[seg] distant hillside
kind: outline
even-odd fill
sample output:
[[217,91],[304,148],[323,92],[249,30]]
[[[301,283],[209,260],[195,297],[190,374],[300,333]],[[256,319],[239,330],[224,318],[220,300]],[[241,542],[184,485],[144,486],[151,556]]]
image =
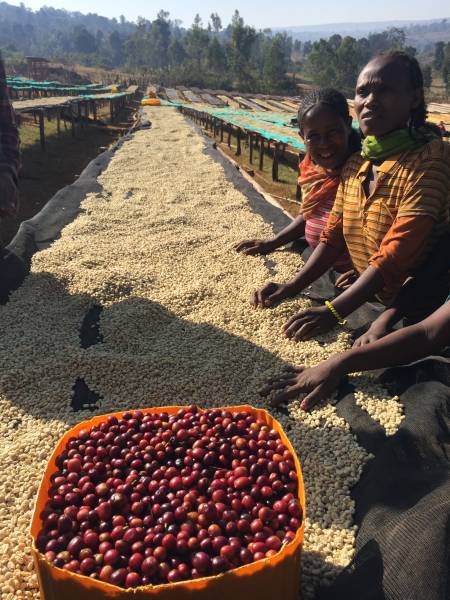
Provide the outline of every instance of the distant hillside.
[[379,33],[391,28],[405,29],[407,44],[415,47],[419,50],[427,50],[431,46],[438,41],[450,41],[450,18],[414,21],[408,20],[387,21],[379,22],[326,24],[309,26],[292,26],[274,29],[274,31],[284,31],[290,35],[295,39],[302,41],[316,41],[322,38],[328,38],[334,34],[338,34],[342,36],[350,36],[358,39],[364,37],[366,37],[372,33]]
[[[349,23],[287,28],[283,31],[259,30],[246,23],[238,11],[234,12],[229,23],[223,23],[219,14],[213,13],[205,24],[197,14],[191,27],[185,28],[166,11],[161,10],[153,21],[139,17],[134,24],[123,16],[111,19],[94,14],[84,14],[46,7],[34,12],[23,5],[15,6],[0,1],[0,50],[4,56],[10,73],[22,73],[26,67],[25,55],[37,55],[65,65],[78,64],[97,69],[125,69],[129,72],[145,73],[155,83],[170,87],[181,85],[256,93],[295,93],[299,76],[318,85],[331,85],[351,94],[359,70],[374,54],[394,49],[403,49],[409,52],[427,50],[419,58],[427,68],[427,81],[431,82],[431,62],[436,42],[450,40],[450,20],[410,21],[396,21],[373,23]],[[441,70],[443,78],[450,71],[446,64]],[[312,42],[322,37],[326,40],[318,45]]]

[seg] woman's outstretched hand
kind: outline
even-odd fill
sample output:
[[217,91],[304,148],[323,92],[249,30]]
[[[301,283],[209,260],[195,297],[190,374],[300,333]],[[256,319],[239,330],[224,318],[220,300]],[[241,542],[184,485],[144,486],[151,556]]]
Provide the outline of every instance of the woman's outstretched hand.
[[341,274],[336,280],[335,287],[344,290],[348,289],[358,278],[358,273],[353,269]]
[[279,377],[270,379],[260,392],[262,396],[266,396],[274,391],[279,390],[277,394],[272,398],[271,404],[275,407],[282,403],[304,395],[300,405],[303,410],[308,411],[316,404],[321,401],[329,399],[338,387],[342,378],[343,374],[335,360],[331,359],[311,368],[302,367],[298,367],[281,374]]
[[371,326],[366,332],[356,339],[353,345],[353,348],[356,348],[371,344],[384,337],[391,333],[392,329],[386,326],[382,323],[378,323],[375,321]]
[[235,250],[240,253],[251,256],[260,255],[265,255],[271,253],[275,249],[271,243],[272,242],[265,240],[253,239],[251,240],[244,240],[234,246]]
[[253,293],[250,299],[251,305],[255,308],[259,307],[264,308],[268,308],[273,306],[282,300],[290,297],[289,289],[286,285],[273,282],[269,282],[263,287]]
[[295,341],[307,340],[315,336],[326,332],[332,329],[336,323],[336,319],[327,307],[318,306],[320,307],[312,307],[306,310],[301,311],[293,315],[286,323],[283,328],[285,335],[289,338]]

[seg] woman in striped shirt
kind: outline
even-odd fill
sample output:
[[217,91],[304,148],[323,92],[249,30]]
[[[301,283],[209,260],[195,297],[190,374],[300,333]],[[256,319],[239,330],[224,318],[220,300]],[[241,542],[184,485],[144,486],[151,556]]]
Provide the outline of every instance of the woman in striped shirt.
[[343,323],[346,316],[375,296],[388,306],[408,277],[417,270],[448,226],[450,178],[450,146],[427,125],[422,73],[416,60],[401,51],[375,57],[367,64],[358,77],[355,99],[355,109],[364,138],[361,154],[354,154],[346,163],[334,205],[318,246],[302,270],[287,284],[270,283],[254,294],[251,301],[254,306],[270,306],[276,300],[295,296],[328,270],[346,246],[359,277],[341,296],[321,307],[314,307],[296,314],[284,326],[286,336],[297,341],[308,338],[330,329],[336,322]]
[[[299,167],[300,173],[298,179],[302,194],[301,214],[288,226],[271,240],[244,240],[235,247],[237,251],[249,255],[265,255],[288,243],[292,242],[304,236],[310,247],[314,250],[320,242],[320,237],[334,203],[343,166],[350,155],[360,149],[360,136],[352,127],[352,121],[345,96],[333,89],[324,89],[313,92],[304,98],[299,108],[298,115],[299,131],[304,140],[307,152]],[[346,273],[353,269],[349,255],[345,249],[332,266],[339,273]]]

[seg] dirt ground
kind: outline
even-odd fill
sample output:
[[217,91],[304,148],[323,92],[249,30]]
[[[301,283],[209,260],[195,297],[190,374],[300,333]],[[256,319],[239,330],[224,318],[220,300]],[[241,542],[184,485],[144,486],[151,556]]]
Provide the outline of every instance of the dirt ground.
[[112,124],[109,121],[107,109],[99,113],[99,120],[97,124],[91,123],[83,129],[77,127],[76,138],[72,137],[69,123],[67,129],[62,128],[61,135],[57,136],[55,120],[45,122],[46,142],[46,152],[41,151],[39,137],[39,130],[31,115],[23,115],[20,126],[22,161],[22,167],[19,178],[20,204],[19,211],[16,217],[6,219],[0,223],[0,238],[2,245],[8,244],[16,233],[21,222],[34,216],[57,191],[74,181],[91,160],[113,143],[131,126],[137,105],[128,107],[121,112],[117,121]]

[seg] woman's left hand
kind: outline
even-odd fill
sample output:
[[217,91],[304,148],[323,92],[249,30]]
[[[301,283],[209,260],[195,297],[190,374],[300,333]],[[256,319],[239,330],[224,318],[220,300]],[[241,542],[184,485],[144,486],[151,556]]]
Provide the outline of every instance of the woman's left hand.
[[338,359],[332,358],[312,368],[298,367],[285,372],[276,378],[270,379],[260,392],[261,396],[266,396],[275,391],[277,392],[271,400],[271,404],[275,407],[282,403],[303,395],[300,405],[303,410],[308,411],[316,404],[321,401],[329,399],[338,388],[343,375]]
[[341,274],[336,280],[335,285],[336,288],[344,290],[348,289],[356,281],[358,277],[358,273],[353,269]]
[[336,324],[336,319],[327,307],[312,307],[308,309],[297,313],[287,321],[283,328],[286,336],[291,339],[297,342],[301,340],[307,340],[315,336],[326,332],[333,328]]

